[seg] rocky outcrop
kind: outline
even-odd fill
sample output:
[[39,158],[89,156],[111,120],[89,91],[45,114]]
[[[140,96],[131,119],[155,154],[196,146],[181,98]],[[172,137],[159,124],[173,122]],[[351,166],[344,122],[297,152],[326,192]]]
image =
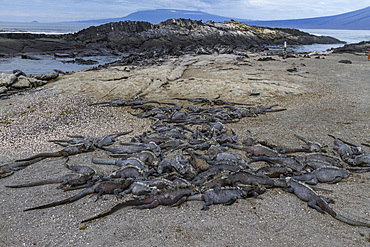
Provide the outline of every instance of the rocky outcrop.
[[334,53],[364,53],[368,54],[370,51],[370,41],[363,41],[359,43],[347,44],[342,47],[336,48],[334,49]]
[[155,25],[147,22],[129,21],[109,23],[99,26],[93,26],[74,34],[55,36],[48,36],[37,34],[0,34],[2,41],[0,48],[0,54],[11,54],[38,53],[59,55],[60,54],[72,54],[77,57],[100,55],[140,54],[144,53],[153,55],[157,54],[180,55],[186,53],[232,53],[241,54],[246,51],[255,50],[260,50],[269,45],[281,45],[286,41],[292,45],[297,45],[319,43],[337,43],[341,41],[331,37],[313,35],[293,29],[282,29],[251,26],[235,21],[227,21],[223,23],[197,21],[188,19],[170,19],[159,24]]
[[191,52],[211,53],[209,52],[232,53],[236,49],[260,49],[265,46],[270,45],[282,45],[286,40],[289,44],[298,45],[318,43],[339,43],[340,41],[334,38],[325,36],[316,36],[293,29],[277,29],[262,27],[251,26],[235,21],[227,21],[223,23],[218,23],[209,21],[205,23],[188,19],[170,19],[159,24],[155,25],[145,22],[134,22],[130,21],[110,23],[95,27],[91,27],[83,30],[73,35],[69,35],[68,39],[76,42],[97,43],[104,43],[124,52],[131,51],[141,52],[154,51],[171,54]]

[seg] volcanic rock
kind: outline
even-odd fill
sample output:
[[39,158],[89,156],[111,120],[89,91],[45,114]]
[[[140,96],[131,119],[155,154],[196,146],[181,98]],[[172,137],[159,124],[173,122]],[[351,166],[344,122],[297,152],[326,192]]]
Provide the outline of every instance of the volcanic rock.
[[216,52],[222,54],[242,54],[246,51],[257,51],[264,50],[267,45],[281,45],[285,41],[291,45],[298,45],[318,43],[341,43],[337,39],[325,36],[316,36],[294,29],[287,29],[250,26],[240,22],[232,21],[227,21],[220,23],[210,21],[205,22],[187,19],[170,19],[155,25],[148,22],[132,21],[116,22],[90,27],[73,34],[59,35],[48,35],[24,33],[18,34],[0,34],[2,41],[0,53],[14,55],[21,54],[28,58],[30,53],[41,53],[48,54],[58,57],[63,57],[67,54],[73,54],[81,57],[86,54],[95,55],[108,55],[124,53],[135,54],[145,54],[149,57],[168,55],[182,55],[186,53],[210,54]]
[[16,82],[17,78],[14,74],[0,73],[0,86],[2,86],[6,87],[10,86]]

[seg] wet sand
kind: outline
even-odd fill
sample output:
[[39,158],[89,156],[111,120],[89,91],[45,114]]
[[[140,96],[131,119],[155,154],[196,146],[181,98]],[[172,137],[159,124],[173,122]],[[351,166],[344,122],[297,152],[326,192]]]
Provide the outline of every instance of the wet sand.
[[[213,55],[175,58],[162,65],[142,68],[114,67],[98,71],[80,72],[64,76],[55,82],[47,84],[40,90],[13,96],[9,99],[0,101],[0,161],[4,163],[45,151],[54,151],[60,148],[46,140],[65,138],[69,135],[78,134],[96,136],[130,130],[135,130],[132,134],[119,138],[125,141],[149,128],[150,120],[138,119],[129,114],[125,108],[86,107],[88,103],[119,98],[127,100],[135,93],[142,91],[145,99],[167,101],[174,97],[200,97],[213,98],[219,95],[225,100],[256,104],[278,104],[287,111],[261,115],[256,118],[246,118],[238,123],[228,125],[243,139],[250,129],[254,138],[289,147],[299,147],[302,143],[293,136],[298,134],[327,145],[332,152],[333,142],[328,133],[353,143],[370,143],[369,129],[370,109],[369,63],[366,56],[330,54],[319,59],[302,57],[285,59],[275,56],[273,61],[257,61],[262,56],[253,54],[248,58],[242,58],[232,55]],[[230,206],[214,205],[207,211],[201,211],[202,202],[186,202],[180,207],[160,207],[148,210],[123,209],[108,217],[87,224],[87,228],[80,230],[80,221],[110,208],[118,202],[113,196],[105,195],[103,200],[95,201],[95,197],[86,197],[72,204],[41,210],[22,212],[26,208],[66,198],[77,192],[61,192],[53,185],[16,189],[4,188],[9,184],[16,184],[64,175],[68,172],[63,166],[64,160],[58,158],[44,160],[0,181],[0,219],[3,223],[0,232],[0,246],[213,246],[367,246],[370,241],[370,229],[350,226],[336,220],[327,214],[320,214],[293,195],[278,189],[269,190],[258,199],[241,200]],[[331,208],[349,218],[369,222],[370,214],[369,173],[353,175],[337,184],[319,184],[321,188],[333,191],[319,193],[335,200]],[[103,151],[71,156],[70,163],[88,165],[98,170],[112,170],[114,167],[93,165],[90,158],[108,158]],[[258,89],[260,96],[249,96],[251,89]],[[352,64],[337,63],[343,59],[350,59]],[[296,73],[286,71],[297,67]],[[364,147],[365,151],[370,152],[370,148]]]

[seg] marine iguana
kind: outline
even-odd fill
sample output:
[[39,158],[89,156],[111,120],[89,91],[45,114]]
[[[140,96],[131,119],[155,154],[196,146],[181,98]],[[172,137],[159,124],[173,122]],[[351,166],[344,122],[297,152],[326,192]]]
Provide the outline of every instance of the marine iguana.
[[353,145],[347,145],[347,143],[340,143],[338,139],[334,136],[332,135],[328,135],[334,139],[334,145],[333,149],[338,153],[342,160],[346,162],[347,158],[348,159],[354,158],[357,154],[358,155],[362,154],[361,148],[358,146],[351,144]]
[[349,177],[350,173],[348,170],[343,169],[336,167],[322,167],[310,173],[305,174],[297,176],[293,176],[292,178],[296,180],[301,181],[307,184],[314,185],[318,183],[318,182],[323,183],[336,183],[341,181],[341,180]]
[[68,184],[72,187],[79,185],[86,184],[91,178],[91,176],[86,175],[82,174],[78,174],[72,173],[73,174],[68,174],[57,178],[41,180],[39,181],[29,183],[14,185],[5,185],[5,187],[12,188],[17,188],[30,187],[44,185],[49,184],[60,183],[60,185],[56,188],[65,188]]
[[283,167],[287,167],[293,170],[294,171],[302,171],[302,170],[304,167],[301,162],[300,162],[293,157],[266,157],[263,156],[259,157],[252,157],[252,161],[249,162],[249,164],[254,163],[252,162],[264,161],[277,166]]
[[155,178],[157,179],[147,180],[136,180],[130,185],[129,189],[126,190],[121,193],[126,194],[131,194],[139,196],[151,194],[154,194],[158,192],[158,190],[162,190],[166,189],[170,187],[176,187],[176,183],[172,181],[162,178]]
[[284,179],[289,187],[282,189],[288,192],[294,193],[297,197],[303,201],[307,202],[308,206],[313,208],[317,210],[318,212],[323,213],[327,213],[336,219],[347,224],[355,226],[359,226],[370,227],[370,223],[361,222],[349,219],[337,213],[331,208],[329,206],[326,200],[317,194],[307,185],[303,183],[296,181],[292,177],[288,177]]
[[43,209],[74,202],[90,194],[97,193],[97,200],[101,198],[102,194],[113,194],[118,198],[122,197],[119,193],[129,188],[129,187],[133,180],[131,179],[127,179],[126,180],[122,180],[100,181],[96,183],[96,184],[91,187],[84,190],[74,196],[71,197],[63,200],[50,203],[35,207],[26,209],[23,211],[29,211],[39,209]]
[[87,166],[71,166],[67,164],[68,160],[67,160],[65,164],[66,168],[67,168],[73,172],[57,178],[41,180],[39,181],[24,184],[14,185],[7,185],[4,187],[13,188],[17,188],[30,187],[44,185],[49,184],[60,183],[60,185],[56,188],[66,189],[64,188],[68,185],[71,187],[73,187],[85,184],[92,183],[92,179],[95,174],[96,174],[95,170]]
[[287,167],[281,167],[269,166],[265,166],[253,171],[254,174],[258,176],[266,176],[272,178],[279,178],[282,176],[287,177],[292,175],[293,174],[293,170]]
[[127,101],[124,101],[120,99],[115,99],[117,100],[98,102],[90,104],[88,105],[91,106],[98,105],[109,106],[118,107],[118,106],[122,107],[129,106],[141,105],[149,103],[153,103],[160,104],[160,102],[156,101],[148,101],[140,99],[135,99]]
[[249,196],[255,196],[254,192],[258,193],[259,192],[263,194],[264,190],[260,190],[255,187],[250,186],[248,187],[217,187],[203,192],[199,194],[192,195],[187,198],[187,202],[188,201],[196,200],[205,202],[201,210],[209,210],[209,206],[213,204],[217,204],[230,205],[234,203],[238,199],[246,198]]
[[[329,136],[333,138],[334,138],[334,145],[333,149],[337,152],[342,160],[348,164],[352,166],[357,166],[370,167],[370,153],[363,152],[361,147],[330,135]],[[344,143],[342,143],[338,142],[340,141]]]
[[222,145],[225,146],[226,146],[231,148],[245,151],[251,155],[249,156],[258,156],[277,157],[278,155],[278,153],[271,149],[265,146],[259,144],[251,146],[242,146],[229,143],[226,143]]
[[102,147],[103,150],[108,151],[114,154],[129,154],[138,153],[144,151],[152,151],[158,157],[161,151],[159,146],[153,142],[147,143],[149,144],[143,143],[121,143],[123,142],[119,143],[122,145],[126,145],[125,147],[113,149],[114,148],[108,148]]
[[40,158],[59,157],[68,157],[68,156],[82,153],[87,152],[94,151],[96,148],[90,143],[79,143],[79,144],[68,146],[61,150],[60,151],[52,152],[41,153],[24,159],[16,160],[16,162],[27,161],[29,161]]
[[296,134],[293,135],[302,141],[307,145],[301,147],[304,149],[306,149],[312,152],[321,152],[325,153],[327,152],[324,148],[324,146],[317,142],[312,142],[307,139],[307,138],[300,136]]
[[312,153],[310,154],[302,155],[298,155],[294,156],[294,158],[302,163],[305,167],[306,170],[308,167],[315,170],[321,167],[326,167],[331,166],[338,167],[342,167],[341,161],[337,158],[326,154],[320,153]]
[[271,188],[278,187],[283,188],[287,187],[286,182],[280,179],[275,179],[265,176],[258,176],[250,172],[246,171],[239,171],[237,172],[232,173],[227,177],[227,181],[228,179],[230,185],[236,185],[241,184],[252,185],[259,186],[257,185],[267,186]]
[[154,208],[160,205],[171,206],[176,206],[182,204],[188,197],[194,193],[196,187],[192,186],[183,186],[172,188],[159,192],[156,194],[145,197],[146,198],[135,199],[123,202],[118,204],[112,208],[97,215],[80,222],[82,223],[101,218],[109,215],[125,207],[132,206],[137,206],[134,208],[141,209],[149,209]]
[[15,172],[13,171],[18,171],[23,169],[30,165],[31,165],[45,159],[45,157],[41,157],[30,160],[31,161],[18,162],[6,164],[0,166],[0,179],[5,177],[10,176]]

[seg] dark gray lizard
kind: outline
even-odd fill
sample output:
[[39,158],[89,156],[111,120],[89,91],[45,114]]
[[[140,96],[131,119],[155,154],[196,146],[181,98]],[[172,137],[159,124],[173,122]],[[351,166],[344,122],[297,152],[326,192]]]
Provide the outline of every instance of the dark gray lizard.
[[189,196],[193,194],[195,190],[195,186],[180,186],[182,187],[171,188],[167,190],[159,192],[156,194],[145,197],[146,198],[135,199],[123,202],[118,204],[109,210],[103,212],[95,216],[82,221],[82,223],[101,218],[109,215],[125,207],[132,206],[137,206],[134,208],[141,209],[147,209],[154,208],[160,205],[171,206],[176,206],[182,204]]
[[67,137],[74,138],[76,139],[64,140],[66,139],[54,140],[49,140],[49,142],[53,142],[64,147],[66,147],[70,145],[75,145],[83,143],[90,143],[94,145],[95,147],[100,148],[103,146],[109,146],[113,144],[116,140],[117,137],[131,133],[133,131],[129,131],[127,132],[123,132],[115,134],[111,134],[101,137],[95,138],[88,136],[78,136],[80,135],[73,136],[69,136]]
[[97,193],[97,200],[100,199],[102,194],[114,194],[118,198],[122,197],[119,193],[127,189],[132,182],[131,178],[126,180],[122,180],[100,181],[96,183],[96,184],[91,187],[84,190],[74,196],[71,197],[63,200],[50,203],[35,207],[26,209],[23,211],[29,211],[39,209],[43,209],[74,202],[90,194]]
[[349,177],[350,173],[349,171],[336,167],[322,167],[310,173],[305,174],[297,176],[293,176],[292,178],[296,180],[301,181],[308,184],[313,185],[317,184],[318,182],[323,183],[335,183],[339,182],[343,179]]
[[56,188],[65,188],[68,184],[72,187],[79,185],[86,184],[91,178],[90,176],[79,174],[71,173],[73,174],[68,174],[61,177],[56,178],[52,179],[47,179],[29,183],[16,185],[7,185],[4,187],[13,188],[17,188],[30,187],[43,185],[50,184],[60,183],[60,185]]
[[326,153],[327,152],[324,148],[324,146],[317,142],[312,142],[307,139],[307,138],[294,134],[295,136],[296,137],[302,141],[307,145],[301,147],[305,149],[306,149],[312,152],[322,152]]
[[156,178],[158,179],[146,180],[137,180],[133,182],[127,190],[123,191],[124,194],[128,194],[131,193],[134,195],[142,196],[143,195],[154,194],[160,190],[166,189],[170,187],[176,187],[176,183],[166,179],[160,178]]
[[60,151],[52,152],[41,153],[24,159],[16,160],[16,162],[25,161],[29,161],[40,158],[57,157],[68,157],[68,156],[82,153],[87,152],[94,151],[95,147],[90,143],[82,143],[74,145],[68,146],[61,150]]
[[93,169],[87,166],[72,166],[65,164],[66,167],[74,172],[57,178],[41,180],[39,181],[24,184],[14,185],[6,185],[6,187],[11,188],[17,188],[30,187],[44,185],[49,184],[60,183],[60,185],[56,188],[60,188],[63,189],[68,185],[71,187],[73,187],[89,183],[92,180],[93,176],[97,173]]
[[370,227],[370,223],[361,222],[349,219],[337,213],[331,208],[329,206],[326,200],[321,197],[314,192],[309,186],[303,183],[296,181],[292,177],[288,177],[284,179],[289,187],[283,190],[293,193],[300,199],[308,203],[308,207],[309,206],[315,209],[319,212],[322,213],[326,212],[327,213],[336,219],[350,225],[359,226]]
[[294,156],[295,159],[299,161],[304,165],[313,169],[317,169],[321,167],[333,166],[338,167],[342,167],[340,159],[337,158],[326,154],[318,153],[310,153],[312,154],[300,155]]
[[114,148],[108,148],[102,147],[102,149],[103,149],[110,152],[114,154],[129,154],[138,153],[144,151],[151,151],[157,156],[159,156],[160,152],[161,152],[160,147],[153,142],[151,142],[147,144],[145,143],[121,143],[121,145],[126,145],[125,147],[113,149]]
[[357,155],[361,155],[362,153],[361,148],[352,144],[351,145],[347,145],[347,143],[340,143],[338,139],[334,136],[332,135],[328,135],[334,139],[334,145],[333,149],[337,152],[343,161],[346,162],[347,159],[352,159]]
[[271,188],[276,187],[284,188],[287,187],[286,183],[280,179],[276,179],[270,178],[266,176],[258,176],[250,172],[244,171],[238,171],[240,172],[235,172],[230,174],[227,178],[228,181],[230,185],[246,184],[249,185],[257,185],[255,186],[261,185],[266,186]]
[[253,146],[242,146],[229,143],[226,143],[222,145],[225,146],[236,149],[245,151],[251,155],[249,156],[258,156],[277,157],[278,155],[278,153],[269,148],[265,146],[259,145],[258,144]]
[[29,161],[18,162],[6,164],[0,166],[0,179],[11,175],[15,172],[13,171],[18,171],[23,169],[30,165],[31,165],[45,159],[45,157],[38,157],[40,158],[36,158]]
[[196,200],[205,202],[201,210],[209,210],[209,206],[213,204],[217,204],[230,205],[234,203],[237,199],[247,198],[249,196],[253,195],[254,190],[252,187],[248,187],[248,189],[249,190],[238,187],[215,187],[217,188],[210,189],[199,194],[193,195],[188,197],[187,200],[188,201]]
[[296,159],[293,157],[266,157],[262,156],[260,157],[252,157],[252,161],[249,162],[249,164],[254,162],[263,161],[267,162],[276,166],[285,167],[287,167],[293,170],[294,171],[302,171],[302,170],[304,167],[301,162],[300,162]]

